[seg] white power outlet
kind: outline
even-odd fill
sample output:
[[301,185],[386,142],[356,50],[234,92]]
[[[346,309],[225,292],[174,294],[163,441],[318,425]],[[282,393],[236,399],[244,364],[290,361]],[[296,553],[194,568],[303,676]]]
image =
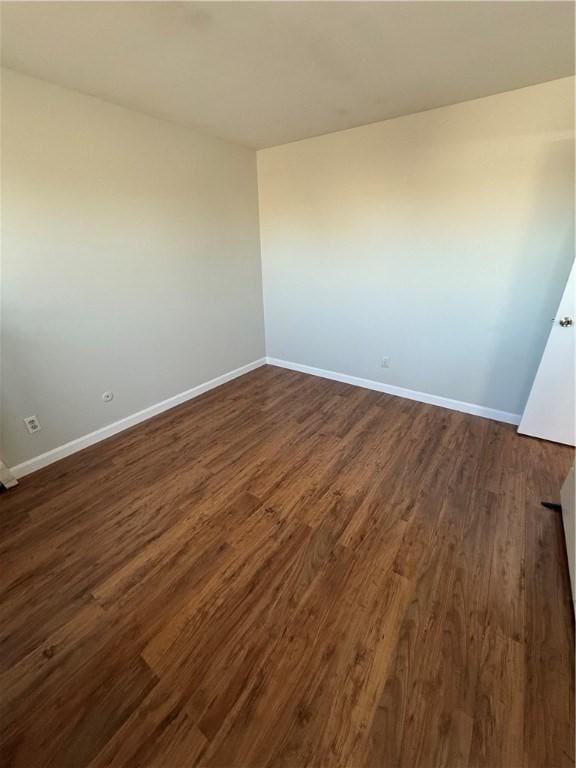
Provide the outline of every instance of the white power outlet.
[[380,366],[383,368],[389,368],[390,366],[390,358],[387,356],[386,356],[381,359],[381,361]]
[[41,426],[37,416],[33,415],[28,417],[24,418],[24,422],[29,433],[33,434],[41,430]]

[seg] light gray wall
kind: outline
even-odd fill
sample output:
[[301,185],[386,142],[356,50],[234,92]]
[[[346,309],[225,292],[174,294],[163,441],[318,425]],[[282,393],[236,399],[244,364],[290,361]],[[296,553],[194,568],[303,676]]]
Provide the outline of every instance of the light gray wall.
[[[71,91],[5,70],[2,85],[2,201],[3,459],[12,466],[263,356],[264,349],[255,152]],[[37,413],[43,431],[29,436],[21,419]],[[115,392],[114,402],[105,405],[100,396],[107,389]]]
[[[267,352],[269,356],[515,413],[521,413],[574,255],[573,77],[511,92],[259,151],[258,170]],[[392,358],[389,370],[379,367],[383,355]]]

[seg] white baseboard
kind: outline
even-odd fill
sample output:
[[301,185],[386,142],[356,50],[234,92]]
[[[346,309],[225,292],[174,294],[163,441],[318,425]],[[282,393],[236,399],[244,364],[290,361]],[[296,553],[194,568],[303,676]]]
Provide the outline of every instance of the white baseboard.
[[275,366],[349,384],[416,401],[515,425],[519,425],[521,416],[517,414],[489,408],[475,404],[426,393],[371,380],[278,359],[267,357],[266,363]]
[[16,478],[13,474],[6,466],[1,460],[0,462],[0,483],[7,489],[14,487],[19,483]]
[[261,358],[167,399],[88,434],[57,447],[40,455],[15,466],[10,469],[11,474],[16,478],[21,478],[29,474],[125,430],[163,412],[183,403],[266,364],[266,358]]
[[266,364],[288,369],[377,391],[396,396],[511,424],[520,424],[520,415],[417,391],[314,367],[268,357],[259,359],[183,392],[88,434],[64,444],[9,469],[12,477],[18,479],[123,431],[144,421]]

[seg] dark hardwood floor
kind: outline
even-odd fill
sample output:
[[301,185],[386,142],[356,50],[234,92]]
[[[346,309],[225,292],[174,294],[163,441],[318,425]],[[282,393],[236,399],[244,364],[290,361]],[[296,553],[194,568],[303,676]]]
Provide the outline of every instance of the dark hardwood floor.
[[540,506],[540,499],[556,500],[573,455],[571,449],[516,435],[515,427],[267,366],[23,480],[18,488],[0,496],[1,563],[1,766],[209,768],[403,768],[455,766],[498,768],[563,768],[574,763],[573,630],[560,516]]

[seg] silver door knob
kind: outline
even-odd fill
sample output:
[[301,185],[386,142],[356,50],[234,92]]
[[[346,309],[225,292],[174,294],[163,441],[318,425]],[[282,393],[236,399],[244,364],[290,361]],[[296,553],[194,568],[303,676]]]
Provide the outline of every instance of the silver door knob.
[[570,317],[568,317],[567,316],[562,318],[559,322],[560,326],[563,327],[569,327],[573,325],[573,319]]

